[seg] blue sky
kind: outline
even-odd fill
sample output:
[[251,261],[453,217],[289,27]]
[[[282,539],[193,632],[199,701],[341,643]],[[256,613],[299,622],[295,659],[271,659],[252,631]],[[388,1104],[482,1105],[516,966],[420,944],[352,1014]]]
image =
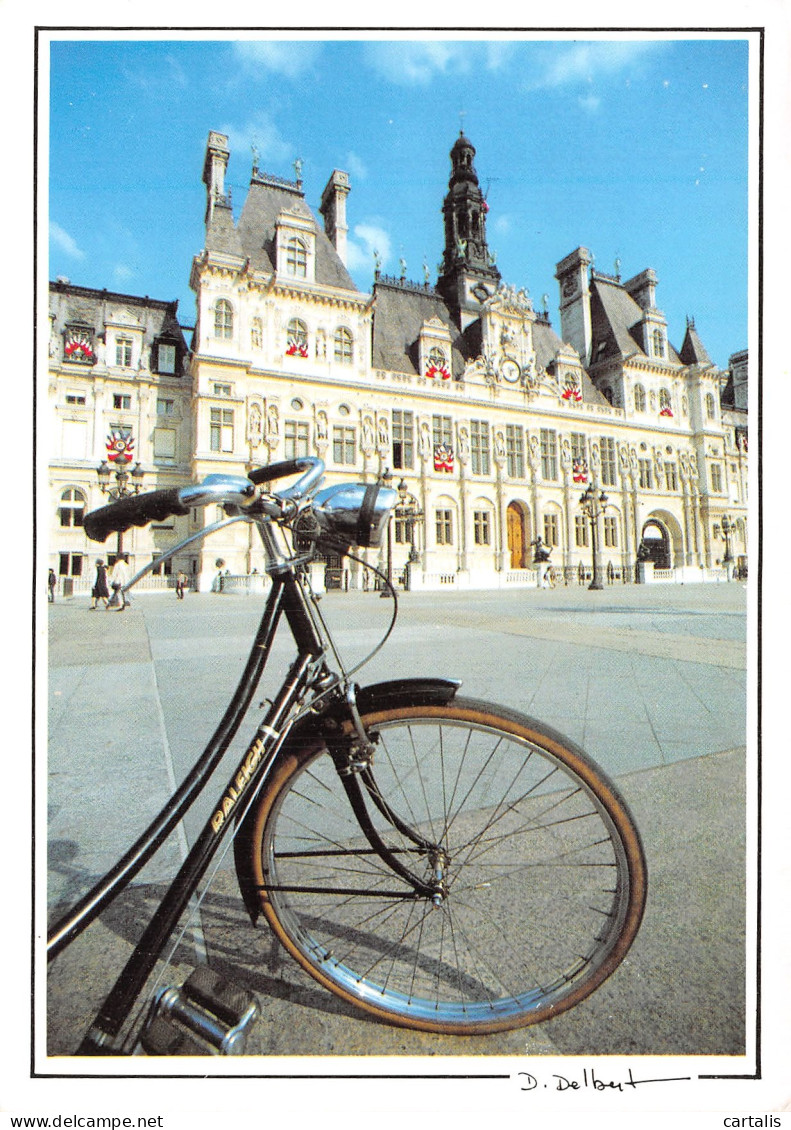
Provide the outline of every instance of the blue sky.
[[673,39],[628,36],[606,39],[331,39],[166,40],[53,40],[50,53],[50,278],[66,275],[76,284],[178,300],[182,323],[193,323],[194,299],[188,283],[192,258],[203,247],[205,191],[201,178],[207,134],[212,129],[228,134],[231,154],[227,178],[237,217],[249,182],[254,145],[262,170],[292,179],[298,156],[308,202],[315,209],[333,168],[348,170],[353,187],[348,202],[351,272],[361,290],[371,289],[374,247],[394,274],[403,255],[409,277],[422,281],[425,262],[434,280],[444,244],[441,208],[450,169],[449,152],[461,126],[476,148],[476,169],[489,201],[488,238],[505,281],[528,289],[537,308],[547,293],[552,324],[559,328],[556,263],[580,244],[592,250],[597,268],[627,278],[650,266],[658,274],[657,302],[668,318],[670,340],[679,348],[689,314],[716,364],[725,367],[730,354],[747,346],[748,231],[748,46],[745,38]]

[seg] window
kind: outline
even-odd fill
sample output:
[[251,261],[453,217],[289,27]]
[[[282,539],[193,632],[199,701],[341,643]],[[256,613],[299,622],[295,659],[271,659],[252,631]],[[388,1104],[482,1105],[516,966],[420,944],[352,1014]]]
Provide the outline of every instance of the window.
[[588,520],[586,516],[582,515],[575,515],[575,543],[577,547],[588,547]]
[[59,557],[59,575],[77,577],[82,576],[83,554],[79,553],[60,552]]
[[506,470],[508,477],[522,479],[525,473],[524,450],[524,434],[522,428],[515,425],[506,425],[505,439],[506,443]]
[[351,364],[353,360],[353,337],[349,329],[345,327],[340,327],[335,331],[334,340],[334,359],[338,362],[345,364]]
[[162,576],[163,575],[168,576],[172,574],[173,563],[172,558],[168,558],[162,562],[160,553],[152,555],[153,567],[151,571],[152,575]]
[[471,466],[471,473],[485,475],[489,474],[490,466],[490,451],[489,424],[483,421],[472,420],[470,430]]
[[450,416],[438,415],[432,416],[432,435],[433,447],[435,448],[441,445],[445,445],[452,448],[453,444],[453,440],[452,421]]
[[452,521],[452,511],[449,509],[437,509],[435,513],[436,533],[436,542],[438,546],[453,544]]
[[612,486],[616,485],[617,480],[616,473],[616,461],[615,440],[611,437],[600,437],[601,469],[601,478],[603,485]]
[[176,431],[171,428],[166,428],[158,427],[154,429],[153,438],[153,453],[155,459],[167,459],[171,460],[175,459],[176,453]]
[[447,359],[444,351],[440,346],[435,346],[430,349],[427,359],[425,375],[430,378],[450,379],[450,371]]
[[307,278],[307,249],[305,243],[300,238],[293,236],[288,241],[286,247],[286,267],[287,273],[293,277],[300,278]]
[[113,394],[113,409],[130,410],[131,408],[131,395],[125,395]]
[[213,395],[220,397],[231,397],[233,392],[232,385],[224,383],[215,383],[213,386]]
[[670,394],[668,389],[664,387],[659,390],[659,415],[672,416],[672,412]]
[[308,354],[308,339],[307,326],[302,320],[294,318],[288,323],[287,332],[287,340],[286,355],[307,358]]
[[605,516],[603,520],[604,530],[604,545],[608,548],[617,548],[618,543],[617,518],[613,516]]
[[490,515],[489,511],[483,510],[473,511],[473,522],[474,544],[481,546],[488,546],[491,542],[491,532]]
[[663,357],[665,353],[664,335],[662,330],[657,328],[653,332],[652,336],[653,346],[653,352],[656,357]]
[[543,526],[544,524],[544,541],[547,546],[556,547],[559,545],[559,530],[558,515],[555,513],[544,514]]
[[541,468],[543,479],[548,480],[557,480],[557,442],[555,430],[541,428],[540,435]]
[[233,310],[230,303],[226,299],[221,299],[217,301],[215,308],[215,320],[214,325],[215,337],[222,339],[230,339],[233,335]]
[[348,465],[354,465],[356,456],[356,429],[352,426],[333,426],[333,458],[336,463]]
[[397,544],[410,544],[410,529],[411,523],[409,519],[402,516],[400,517],[396,516],[393,523],[394,539]]
[[261,350],[263,346],[263,324],[260,317],[253,317],[251,325],[251,347],[256,350]]
[[156,404],[156,411],[158,416],[170,416],[174,414],[175,402],[171,399],[158,398]]
[[161,373],[170,374],[174,374],[176,370],[176,349],[175,345],[161,342],[158,346],[157,351],[157,370]]
[[60,527],[82,527],[86,501],[82,493],[75,488],[68,488],[62,492],[59,510]]
[[292,459],[309,455],[308,447],[309,441],[309,424],[305,421],[285,420],[284,428],[285,459]]
[[639,472],[639,478],[640,488],[645,489],[652,489],[653,483],[652,465],[650,459],[642,458],[638,460]]
[[675,463],[670,462],[666,462],[664,466],[666,483],[666,487],[668,491],[676,492],[678,489],[678,484],[677,467]]
[[715,399],[712,393],[708,393],[705,398],[706,414],[707,419],[714,420],[716,415],[715,410]]
[[76,393],[67,393],[65,397],[65,401],[67,405],[86,406],[86,397],[84,394]]
[[132,363],[132,339],[127,337],[119,337],[116,339],[115,360],[116,365],[122,367],[131,367]]
[[713,492],[718,493],[722,492],[722,470],[720,464],[712,464],[710,468],[711,488]]
[[234,411],[230,409],[210,408],[210,449],[214,452],[232,452],[234,447]]
[[413,467],[414,459],[414,416],[411,411],[393,410],[392,417],[392,456],[394,469],[409,469]]
[[646,394],[644,386],[641,383],[634,386],[634,407],[636,412],[645,412],[646,408]]

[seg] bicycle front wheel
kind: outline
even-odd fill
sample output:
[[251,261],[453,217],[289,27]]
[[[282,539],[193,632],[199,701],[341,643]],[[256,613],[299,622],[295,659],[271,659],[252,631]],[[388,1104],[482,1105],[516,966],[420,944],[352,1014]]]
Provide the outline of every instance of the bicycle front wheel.
[[638,930],[646,895],[646,869],[639,835],[622,797],[597,766],[578,747],[528,717],[472,700],[457,699],[443,706],[401,706],[362,716],[376,748],[366,804],[379,834],[398,860],[441,892],[422,896],[384,862],[362,834],[327,750],[319,745],[286,756],[253,815],[249,864],[264,914],[283,945],[311,975],[333,992],[389,1022],[424,1030],[456,1034],[492,1032],[543,1021],[576,1004],[602,983],[623,958]]

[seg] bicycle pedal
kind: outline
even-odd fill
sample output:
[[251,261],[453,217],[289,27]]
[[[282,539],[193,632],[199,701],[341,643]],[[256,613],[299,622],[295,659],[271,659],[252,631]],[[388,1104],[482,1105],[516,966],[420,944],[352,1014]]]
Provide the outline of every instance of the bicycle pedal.
[[259,1011],[251,993],[222,977],[207,966],[200,966],[192,972],[183,985],[164,988],[155,995],[148,1021],[141,1036],[142,1049],[149,1055],[242,1055],[247,1034]]

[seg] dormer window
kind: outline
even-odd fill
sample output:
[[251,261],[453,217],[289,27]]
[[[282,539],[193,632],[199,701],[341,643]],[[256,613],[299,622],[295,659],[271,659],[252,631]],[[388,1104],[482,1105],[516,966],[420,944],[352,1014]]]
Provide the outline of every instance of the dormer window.
[[303,240],[295,236],[289,239],[286,246],[286,263],[287,273],[293,277],[305,279],[307,276],[307,249]]
[[115,354],[115,362],[116,366],[128,368],[132,366],[132,358],[133,342],[131,338],[124,336],[120,336],[116,338]]
[[282,277],[309,282],[315,281],[315,245],[316,237],[312,219],[298,207],[294,210],[284,210],[278,217],[276,229],[276,266],[277,274]]
[[663,331],[658,328],[654,330],[652,335],[653,349],[654,356],[659,357],[665,357],[665,344]]
[[176,349],[175,345],[163,342],[157,344],[157,372],[164,374],[175,374],[176,370]]
[[636,412],[645,412],[646,408],[646,396],[645,389],[642,384],[636,384],[634,390],[634,404]]

